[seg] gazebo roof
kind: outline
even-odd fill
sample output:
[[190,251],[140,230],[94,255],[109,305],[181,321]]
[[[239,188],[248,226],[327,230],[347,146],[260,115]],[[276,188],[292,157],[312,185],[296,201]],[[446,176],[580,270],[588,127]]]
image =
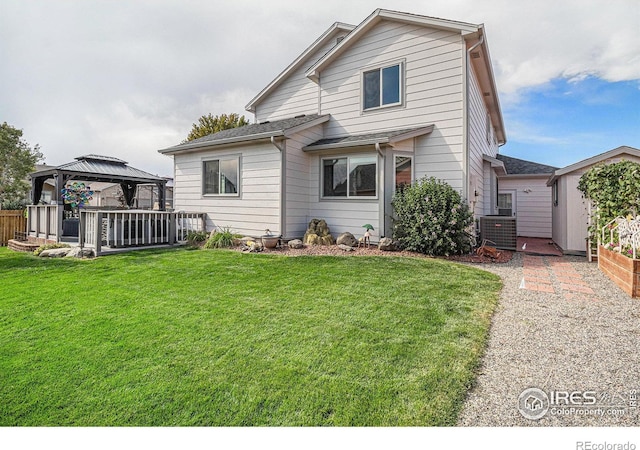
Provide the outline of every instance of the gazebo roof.
[[130,207],[133,203],[138,184],[155,184],[159,186],[161,207],[164,211],[165,190],[167,179],[149,173],[129,166],[127,162],[113,157],[90,154],[78,157],[74,161],[55,167],[50,167],[30,174],[32,186],[32,203],[36,204],[40,201],[44,184],[50,178],[55,178],[55,198],[60,205],[61,199],[61,193],[66,183],[72,180],[95,182],[119,183],[123,192],[126,202]]
[[31,174],[31,178],[50,178],[56,175],[64,174],[68,177],[89,181],[112,182],[153,183],[165,183],[166,179],[129,166],[127,162],[113,157],[92,154],[76,157],[74,161],[54,167],[35,172]]

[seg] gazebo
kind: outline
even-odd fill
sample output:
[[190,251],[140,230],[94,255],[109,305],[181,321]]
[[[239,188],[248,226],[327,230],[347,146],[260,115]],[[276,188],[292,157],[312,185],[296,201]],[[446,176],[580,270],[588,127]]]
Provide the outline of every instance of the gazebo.
[[59,204],[63,204],[61,192],[68,182],[72,180],[78,180],[90,182],[101,182],[116,183],[120,185],[126,202],[129,207],[133,207],[137,186],[141,184],[155,184],[158,188],[159,194],[159,210],[165,210],[165,193],[166,179],[129,166],[127,162],[113,157],[92,154],[78,157],[72,162],[55,167],[36,172],[31,174],[32,190],[32,205],[39,204],[45,182],[49,179],[53,179],[55,183],[55,188],[52,200]]
[[[129,166],[127,162],[113,157],[90,154],[76,158],[73,162],[31,173],[32,191],[32,206],[28,206],[28,215],[27,232],[29,241],[37,243],[67,242],[95,248],[97,255],[107,249],[117,249],[155,245],[170,245],[184,241],[187,232],[204,229],[203,214],[165,212],[166,194],[166,179]],[[82,207],[74,217],[70,205],[65,205],[62,191],[71,181],[116,183],[121,187],[126,206],[116,210],[97,207]],[[157,186],[159,194],[158,203],[158,211],[140,210],[133,209],[137,186],[150,184]],[[47,180],[53,180],[55,187],[51,196],[51,204],[41,204],[42,194]]]

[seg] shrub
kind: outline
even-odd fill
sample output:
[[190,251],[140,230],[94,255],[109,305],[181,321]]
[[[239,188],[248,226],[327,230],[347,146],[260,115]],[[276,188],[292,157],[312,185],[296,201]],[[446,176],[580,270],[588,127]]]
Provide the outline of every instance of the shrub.
[[189,231],[186,236],[187,244],[191,246],[197,246],[201,243],[207,241],[208,235],[209,234],[205,231]]
[[51,249],[63,248],[67,248],[71,247],[67,244],[61,243],[53,243],[49,244],[46,244],[42,245],[35,250],[34,253],[35,256],[39,256],[43,251]]
[[230,228],[226,227],[220,230],[213,233],[212,234],[207,241],[203,247],[207,249],[220,248],[228,248],[234,246],[234,239],[242,236],[234,234]]
[[583,174],[579,180],[578,189],[586,199],[590,200],[593,206],[591,210],[591,223],[589,230],[591,240],[595,244],[603,226],[617,217],[623,217],[632,212],[637,212],[640,208],[640,164],[632,161],[624,160],[611,164],[600,164],[593,167]]
[[24,200],[7,200],[2,203],[1,208],[1,209],[8,210],[24,210],[26,207],[27,202]]
[[459,193],[446,183],[440,180],[425,177],[414,184],[406,186],[396,192],[392,201],[395,213],[393,231],[393,238],[397,241],[399,248],[435,256],[468,253],[471,249],[470,238],[465,229],[472,223],[473,217],[468,205],[463,201]]

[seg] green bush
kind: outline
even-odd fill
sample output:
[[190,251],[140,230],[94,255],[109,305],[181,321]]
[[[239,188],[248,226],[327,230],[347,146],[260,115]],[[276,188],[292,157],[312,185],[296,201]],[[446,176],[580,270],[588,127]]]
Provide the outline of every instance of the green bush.
[[230,228],[225,227],[211,235],[203,247],[207,249],[222,248],[228,248],[234,246],[234,239],[242,236],[234,234]]
[[590,200],[593,206],[591,210],[591,224],[589,228],[590,237],[594,245],[597,244],[597,239],[600,234],[602,227],[617,217],[624,217],[630,213],[637,214],[640,209],[640,164],[632,161],[623,160],[616,163],[596,165],[583,174],[579,180],[578,189],[586,199]]
[[446,183],[440,180],[425,177],[412,185],[406,186],[396,192],[392,201],[394,212],[393,238],[400,248],[435,256],[468,253],[471,249],[470,238],[465,229],[472,223],[473,217],[468,206],[462,199],[459,193]]
[[192,246],[196,246],[203,242],[207,241],[208,235],[209,234],[205,231],[189,231],[186,236],[187,244]]
[[1,208],[1,209],[8,210],[23,210],[26,208],[26,204],[27,204],[25,200],[7,200],[2,203]]
[[35,250],[34,253],[35,256],[39,256],[43,251],[51,249],[64,248],[68,248],[71,246],[70,245],[62,243],[53,243],[49,244],[46,244],[42,245]]

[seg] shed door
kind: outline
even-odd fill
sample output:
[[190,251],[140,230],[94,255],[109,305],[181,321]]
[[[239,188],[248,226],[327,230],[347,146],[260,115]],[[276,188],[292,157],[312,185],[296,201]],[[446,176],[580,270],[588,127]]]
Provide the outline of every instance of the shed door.
[[498,194],[498,215],[503,216],[516,216],[516,198],[515,191],[500,191]]

